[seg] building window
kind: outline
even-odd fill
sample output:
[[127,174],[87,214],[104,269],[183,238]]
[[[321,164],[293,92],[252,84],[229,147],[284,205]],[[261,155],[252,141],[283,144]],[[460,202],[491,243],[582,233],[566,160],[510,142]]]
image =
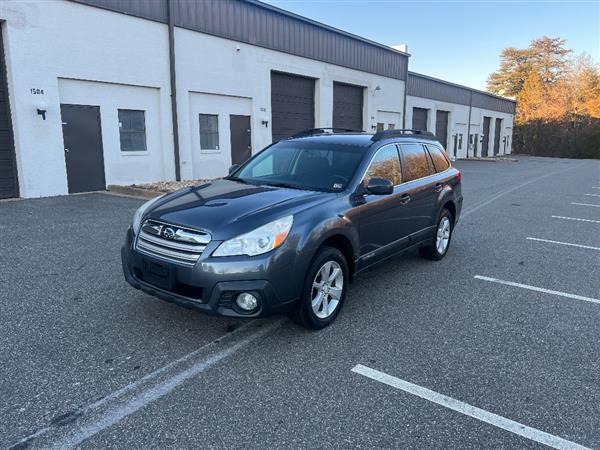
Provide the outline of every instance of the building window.
[[132,151],[146,151],[147,149],[146,143],[145,122],[145,111],[139,110],[133,110],[119,109],[118,114],[121,151],[125,152]]
[[207,114],[199,114],[200,143],[200,148],[203,150],[219,150],[218,116],[219,115]]

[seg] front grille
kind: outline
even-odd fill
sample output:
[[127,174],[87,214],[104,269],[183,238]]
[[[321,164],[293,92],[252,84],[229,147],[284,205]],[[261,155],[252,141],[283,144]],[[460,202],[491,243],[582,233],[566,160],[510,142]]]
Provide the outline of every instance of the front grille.
[[136,239],[135,248],[138,252],[177,263],[187,265],[194,265],[212,238],[208,233],[165,223],[153,220],[145,220]]

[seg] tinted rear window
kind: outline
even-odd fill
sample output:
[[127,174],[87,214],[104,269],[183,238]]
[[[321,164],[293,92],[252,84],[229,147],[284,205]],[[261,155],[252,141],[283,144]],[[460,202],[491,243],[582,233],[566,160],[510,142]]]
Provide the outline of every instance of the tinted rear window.
[[434,145],[427,145],[427,148],[431,156],[434,165],[437,172],[441,172],[444,171],[450,167],[450,165],[443,152],[440,148]]
[[401,144],[401,149],[403,157],[403,162],[404,180],[405,182],[428,176],[434,173],[429,157],[425,152],[423,145],[419,144]]

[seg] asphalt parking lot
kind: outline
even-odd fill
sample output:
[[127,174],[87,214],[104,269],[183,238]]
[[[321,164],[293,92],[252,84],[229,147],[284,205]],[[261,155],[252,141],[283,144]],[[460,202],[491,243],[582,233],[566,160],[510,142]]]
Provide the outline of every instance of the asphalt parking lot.
[[546,444],[557,448],[600,447],[600,161],[519,157],[517,161],[459,161],[456,165],[463,173],[464,208],[449,254],[442,262],[429,262],[412,253],[387,262],[357,278],[336,324],[319,332],[309,332],[280,317],[249,322],[205,316],[150,297],[126,285],[121,274],[119,250],[125,230],[141,200],[102,194],[0,202],[0,447],[162,448],[167,447],[290,447],[539,448]]

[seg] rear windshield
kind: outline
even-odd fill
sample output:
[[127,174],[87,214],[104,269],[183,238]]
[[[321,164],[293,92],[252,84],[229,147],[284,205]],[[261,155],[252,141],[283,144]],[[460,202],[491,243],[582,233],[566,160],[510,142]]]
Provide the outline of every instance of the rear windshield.
[[321,142],[282,141],[268,148],[246,163],[229,178],[238,179],[248,183],[288,187],[301,189],[334,192],[343,190],[353,176],[364,155],[365,147],[339,144],[325,144]]

